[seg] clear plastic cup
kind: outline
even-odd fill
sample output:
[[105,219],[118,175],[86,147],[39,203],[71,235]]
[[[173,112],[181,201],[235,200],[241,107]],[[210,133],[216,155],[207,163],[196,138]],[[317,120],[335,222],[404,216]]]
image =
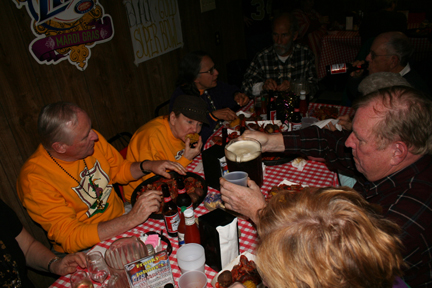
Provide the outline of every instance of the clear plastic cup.
[[196,270],[204,272],[205,266],[205,252],[203,246],[194,243],[190,243],[182,246],[178,249],[177,254],[177,259],[178,265],[182,273],[185,273],[189,271]]
[[207,287],[207,277],[204,272],[198,271],[188,271],[181,276],[178,281],[179,288],[203,288]]
[[248,173],[247,173],[243,171],[233,171],[235,172],[230,172],[224,175],[223,178],[232,183],[237,185],[244,186],[245,186],[246,188],[247,184]]

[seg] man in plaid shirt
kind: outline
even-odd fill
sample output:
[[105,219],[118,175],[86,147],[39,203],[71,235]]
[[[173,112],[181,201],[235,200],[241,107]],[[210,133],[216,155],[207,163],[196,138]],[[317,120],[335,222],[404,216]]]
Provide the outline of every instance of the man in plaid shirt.
[[244,76],[244,80],[242,83],[242,90],[248,95],[258,95],[261,89],[268,90],[287,91],[290,87],[290,83],[294,80],[305,80],[309,83],[311,95],[317,91],[317,76],[315,64],[315,57],[311,50],[304,46],[294,43],[298,35],[298,25],[296,19],[291,14],[283,13],[274,20],[272,28],[273,46],[266,48],[255,56]]
[[[384,216],[400,225],[402,230],[401,239],[404,245],[403,254],[406,265],[404,279],[411,287],[432,287],[432,151],[432,101],[421,92],[412,88],[400,86],[394,86],[376,91],[361,98],[354,108],[356,112],[353,122],[353,131],[332,131],[314,126],[292,132],[271,135],[257,132],[246,131],[243,136],[255,138],[261,142],[264,151],[283,152],[325,158],[328,166],[357,179],[354,189],[360,193],[371,203],[380,205]],[[265,205],[264,197],[256,184],[249,179],[247,187],[236,186],[221,179],[221,191],[226,207],[256,220],[257,211]]]

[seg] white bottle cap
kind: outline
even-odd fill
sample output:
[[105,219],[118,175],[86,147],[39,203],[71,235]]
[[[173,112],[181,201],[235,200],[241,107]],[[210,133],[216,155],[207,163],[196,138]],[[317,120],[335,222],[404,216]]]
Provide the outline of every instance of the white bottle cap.
[[194,213],[192,209],[187,209],[183,212],[185,217],[190,217],[194,216]]
[[305,100],[306,98],[306,91],[305,90],[301,90],[300,95],[300,100]]

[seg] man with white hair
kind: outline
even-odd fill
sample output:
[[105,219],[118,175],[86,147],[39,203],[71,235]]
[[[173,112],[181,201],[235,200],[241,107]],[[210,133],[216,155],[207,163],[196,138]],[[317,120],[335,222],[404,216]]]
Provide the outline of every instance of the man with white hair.
[[[414,49],[410,40],[406,35],[401,32],[386,32],[377,36],[373,42],[366,60],[369,64],[368,71],[370,75],[380,72],[387,72],[398,73],[408,81],[412,87],[417,89],[425,93],[430,97],[430,91],[424,79],[416,71],[412,69],[409,63],[409,60],[413,53]],[[364,79],[363,70],[359,70],[351,73],[352,78],[348,82],[347,89],[348,87],[347,95],[353,103],[359,96],[358,91],[358,85]],[[351,63],[355,66],[358,66],[366,62],[362,60]]]

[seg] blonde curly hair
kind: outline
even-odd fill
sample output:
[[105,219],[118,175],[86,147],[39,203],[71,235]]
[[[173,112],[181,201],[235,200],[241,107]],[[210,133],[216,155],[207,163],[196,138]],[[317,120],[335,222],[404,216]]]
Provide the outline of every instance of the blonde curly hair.
[[369,203],[353,189],[346,187],[340,188],[323,188],[316,191],[309,189],[296,193],[285,191],[274,196],[265,208],[259,212],[258,233],[261,239],[257,249],[257,267],[266,284],[271,288],[294,287],[298,288],[341,287],[392,287],[395,277],[402,275],[401,268],[404,264],[400,251],[402,244],[398,237],[400,230],[396,224],[383,218],[377,211],[377,207]]

